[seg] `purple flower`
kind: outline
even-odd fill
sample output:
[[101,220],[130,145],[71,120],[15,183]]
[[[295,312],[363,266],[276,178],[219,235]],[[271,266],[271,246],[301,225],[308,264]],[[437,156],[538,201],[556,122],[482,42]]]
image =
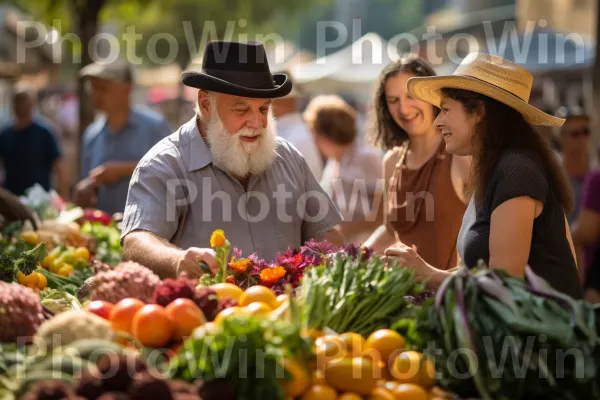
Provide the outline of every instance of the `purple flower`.
[[326,240],[318,241],[314,239],[309,239],[304,245],[301,249],[301,251],[303,254],[307,252],[314,253],[321,255],[329,254],[337,251],[338,249],[333,244]]

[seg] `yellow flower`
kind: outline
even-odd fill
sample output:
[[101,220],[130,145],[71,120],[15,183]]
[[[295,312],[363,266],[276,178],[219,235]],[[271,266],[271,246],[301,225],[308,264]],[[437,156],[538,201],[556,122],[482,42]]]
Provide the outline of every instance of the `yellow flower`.
[[216,229],[212,234],[210,240],[210,244],[212,248],[221,247],[225,245],[226,238],[223,230],[219,229]]
[[230,263],[229,262],[229,267],[237,274],[242,274],[246,272],[251,262],[249,259],[245,259],[235,260],[233,257]]

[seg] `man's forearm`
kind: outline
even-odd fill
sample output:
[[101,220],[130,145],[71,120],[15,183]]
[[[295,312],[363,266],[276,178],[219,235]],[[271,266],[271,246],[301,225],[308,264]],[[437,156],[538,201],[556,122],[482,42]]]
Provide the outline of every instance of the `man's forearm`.
[[182,250],[149,232],[143,231],[135,231],[125,236],[123,247],[123,259],[139,263],[151,269],[162,279],[176,277],[176,268],[177,262],[182,252]]

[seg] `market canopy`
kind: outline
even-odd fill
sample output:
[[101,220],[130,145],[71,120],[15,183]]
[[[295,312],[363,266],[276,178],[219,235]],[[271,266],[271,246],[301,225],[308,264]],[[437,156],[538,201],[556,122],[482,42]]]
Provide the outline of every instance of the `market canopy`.
[[329,55],[321,57],[309,63],[295,66],[292,71],[293,78],[298,83],[303,85],[308,91],[323,92],[348,92],[363,91],[375,82],[381,71],[393,59],[388,51],[388,44],[382,37],[375,33],[368,33],[354,42],[349,46]]

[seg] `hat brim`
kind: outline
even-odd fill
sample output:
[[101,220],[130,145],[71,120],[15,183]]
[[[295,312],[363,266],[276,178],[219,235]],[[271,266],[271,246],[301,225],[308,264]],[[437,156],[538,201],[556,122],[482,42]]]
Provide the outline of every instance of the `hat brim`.
[[439,108],[441,101],[441,89],[446,88],[452,88],[461,89],[478,93],[487,96],[507,105],[522,114],[526,121],[533,125],[553,126],[558,127],[562,126],[565,120],[546,113],[531,105],[514,95],[501,88],[489,83],[473,77],[456,75],[449,76],[415,77],[409,79],[407,85],[409,94],[416,98],[431,104]]
[[182,72],[182,83],[187,86],[209,91],[251,98],[274,98],[283,97],[289,94],[292,90],[292,81],[284,74],[272,74],[275,88],[269,89],[263,89],[251,88],[238,85],[201,72],[190,72]]

